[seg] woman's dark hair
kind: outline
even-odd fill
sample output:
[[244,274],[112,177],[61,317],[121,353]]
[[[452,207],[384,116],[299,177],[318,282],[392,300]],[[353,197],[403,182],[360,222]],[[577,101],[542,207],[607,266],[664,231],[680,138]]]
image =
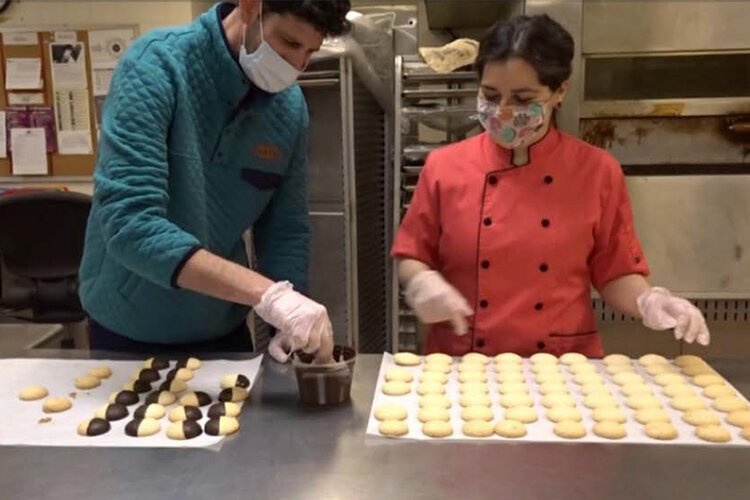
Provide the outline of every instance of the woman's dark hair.
[[475,67],[481,79],[486,63],[497,61],[505,61],[512,58],[520,58],[527,62],[536,70],[540,82],[555,92],[571,75],[575,44],[571,35],[557,22],[546,15],[524,16],[505,21],[499,21],[490,28],[481,41]]
[[272,12],[278,14],[291,14],[311,24],[316,30],[325,35],[340,35],[346,33],[349,29],[349,23],[345,18],[350,9],[351,5],[349,0],[263,0],[263,13]]

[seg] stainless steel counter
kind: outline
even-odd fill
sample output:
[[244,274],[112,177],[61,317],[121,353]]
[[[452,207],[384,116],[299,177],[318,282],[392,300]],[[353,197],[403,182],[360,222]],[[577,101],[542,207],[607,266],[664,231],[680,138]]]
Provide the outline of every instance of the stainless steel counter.
[[[710,447],[556,444],[464,444],[400,442],[366,439],[365,433],[380,355],[361,355],[356,363],[352,405],[319,411],[298,406],[294,376],[267,365],[252,392],[252,402],[242,417],[242,430],[218,452],[199,450],[0,447],[0,499],[17,499],[203,499],[397,499],[480,498],[539,499],[746,499],[750,498],[750,449]],[[750,393],[750,364],[739,362],[714,362],[715,366],[746,395]],[[62,357],[65,351],[45,351],[42,355]]]

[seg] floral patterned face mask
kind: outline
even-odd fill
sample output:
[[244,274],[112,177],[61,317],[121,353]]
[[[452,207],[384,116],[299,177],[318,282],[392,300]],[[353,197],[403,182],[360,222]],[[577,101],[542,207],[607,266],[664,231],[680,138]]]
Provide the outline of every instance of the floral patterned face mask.
[[535,134],[544,124],[546,111],[546,103],[533,103],[525,105],[499,106],[478,95],[477,103],[478,118],[481,124],[494,140],[507,149],[514,149],[525,144],[529,138]]

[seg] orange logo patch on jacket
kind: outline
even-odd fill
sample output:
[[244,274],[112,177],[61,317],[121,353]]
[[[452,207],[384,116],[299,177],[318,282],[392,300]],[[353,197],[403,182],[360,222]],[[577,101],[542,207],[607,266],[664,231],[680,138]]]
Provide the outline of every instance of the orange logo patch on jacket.
[[255,146],[254,151],[254,156],[259,159],[265,161],[269,162],[273,162],[278,161],[281,157],[281,153],[280,149],[276,146],[272,144],[268,144],[260,143]]

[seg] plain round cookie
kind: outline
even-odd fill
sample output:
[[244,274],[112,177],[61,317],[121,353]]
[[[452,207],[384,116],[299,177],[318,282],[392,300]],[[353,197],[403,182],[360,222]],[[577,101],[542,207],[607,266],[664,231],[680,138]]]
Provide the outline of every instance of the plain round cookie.
[[464,408],[475,406],[482,406],[491,407],[491,400],[489,396],[484,394],[478,393],[471,393],[460,396],[459,401],[460,406]]
[[538,420],[538,415],[536,411],[532,407],[524,406],[517,406],[506,409],[504,416],[505,420],[512,420],[527,424],[535,422]]
[[382,392],[387,395],[395,396],[399,396],[409,394],[411,391],[411,387],[409,383],[398,381],[391,381],[383,384],[382,388]]
[[560,382],[556,381],[552,381],[539,384],[539,391],[542,395],[559,394],[569,394],[567,384]]
[[521,382],[509,382],[499,385],[499,392],[502,394],[508,394],[517,393],[528,394],[528,388],[526,384]]
[[478,382],[467,382],[469,383],[460,384],[459,389],[460,394],[474,393],[487,394],[489,393],[489,388],[486,383]]
[[425,356],[425,363],[438,363],[452,365],[453,361],[452,357],[446,354],[442,353],[432,353]]
[[742,399],[736,396],[723,396],[715,399],[713,403],[713,407],[717,410],[726,413],[741,410],[750,409],[750,406]]
[[394,381],[398,381],[407,383],[411,383],[414,379],[413,375],[409,370],[402,368],[393,368],[388,370],[385,374],[384,378],[386,382]]
[[420,408],[436,407],[448,409],[451,407],[451,403],[449,399],[444,395],[436,395],[432,394],[430,395],[422,396],[419,400],[419,404]]
[[729,386],[723,383],[721,384],[716,384],[707,386],[703,389],[702,394],[707,397],[713,399],[720,397],[730,396],[735,395],[735,391]]
[[676,409],[681,411],[685,411],[706,408],[707,406],[705,402],[700,398],[696,396],[678,396],[673,398],[670,403],[672,407]]
[[402,436],[408,434],[408,424],[403,420],[385,420],[379,423],[378,429],[380,433],[385,436],[396,437]]
[[596,383],[602,385],[604,384],[604,378],[597,373],[589,373],[585,372],[583,373],[574,374],[573,379],[577,384],[582,386]]
[[596,423],[593,427],[594,434],[602,438],[616,440],[625,438],[627,435],[626,426],[619,422],[603,420]]
[[166,434],[169,439],[178,440],[185,440],[192,439],[201,435],[203,431],[200,424],[192,420],[185,420],[174,422],[168,426]]
[[725,443],[731,441],[731,434],[726,428],[720,425],[704,425],[696,428],[695,435],[702,440],[715,443]]
[[575,408],[565,407],[555,407],[548,410],[546,414],[546,418],[552,422],[573,421],[580,422],[582,418],[581,412]]
[[645,425],[652,422],[662,422],[671,423],[671,419],[668,413],[664,410],[660,408],[648,408],[636,411],[634,418],[638,423]]
[[486,383],[488,379],[486,373],[483,371],[479,372],[473,371],[465,372],[459,373],[458,378],[459,382],[463,383],[474,382],[479,382]]
[[408,416],[407,411],[402,405],[394,403],[384,403],[378,407],[374,413],[374,417],[379,421],[394,420],[405,420]]
[[407,352],[400,352],[395,354],[393,358],[396,364],[402,366],[417,366],[421,364],[421,358],[417,355],[413,353]]
[[448,380],[448,375],[440,372],[424,372],[420,375],[419,380],[421,383],[428,382],[436,382],[446,384]]
[[604,357],[601,361],[607,366],[617,364],[631,364],[631,359],[627,356],[623,354],[616,353],[614,354],[610,354]]
[[724,378],[717,374],[700,374],[702,375],[697,375],[692,378],[692,383],[700,387],[707,387],[711,385],[724,384]]
[[580,388],[582,393],[586,396],[593,394],[602,394],[611,395],[610,389],[601,381],[593,381],[583,384]]
[[661,386],[666,386],[672,384],[680,383],[684,383],[685,379],[681,374],[673,373],[662,373],[652,377],[655,383]]
[[750,426],[750,410],[737,410],[730,412],[726,417],[726,422],[732,425],[737,427],[744,428]]
[[75,387],[81,390],[88,390],[93,389],[97,387],[101,384],[100,378],[92,375],[86,375],[75,378],[74,383]]
[[557,374],[562,375],[562,371],[557,363],[540,362],[542,363],[533,364],[531,367],[531,370],[534,374],[539,375],[545,373],[553,373]]
[[100,367],[94,367],[88,370],[87,374],[96,377],[100,379],[107,379],[111,377],[112,373],[111,368],[104,366]]
[[490,421],[494,419],[494,415],[491,409],[487,407],[483,406],[471,406],[463,409],[461,413],[461,418],[465,421],[470,421],[479,420]]
[[694,426],[714,425],[718,425],[721,421],[718,415],[714,411],[707,409],[700,409],[696,410],[689,410],[683,414],[682,419],[687,423]]
[[428,363],[422,366],[423,373],[435,373],[448,374],[452,372],[452,365],[441,363],[436,363]]
[[519,365],[523,363],[523,358],[519,355],[515,353],[511,352],[506,352],[498,354],[494,358],[494,362],[497,364],[519,364]]
[[605,371],[611,375],[615,375],[619,373],[628,372],[635,372],[636,370],[632,364],[612,364],[606,366]]
[[418,395],[436,394],[445,394],[446,390],[445,385],[438,382],[425,382],[418,385],[417,390]]
[[664,356],[657,354],[645,354],[638,358],[638,362],[643,366],[646,366],[656,364],[667,364],[668,360]]
[[475,420],[464,423],[462,430],[463,434],[470,437],[481,438],[491,437],[495,431],[495,427],[491,422],[483,420]]
[[620,387],[620,391],[626,396],[632,396],[640,394],[652,395],[654,394],[650,386],[642,382],[632,382],[624,385]]
[[529,407],[533,406],[533,400],[531,396],[527,394],[521,393],[509,393],[501,396],[500,400],[500,404],[503,408],[524,407]]
[[743,428],[740,433],[740,436],[746,440],[750,441],[750,426]]
[[592,417],[595,422],[602,422],[607,421],[619,423],[625,423],[627,420],[626,413],[618,407],[598,407],[592,412]]
[[494,428],[494,433],[501,437],[514,439],[524,437],[527,433],[526,426],[521,421],[515,420],[502,420],[497,422]]
[[694,364],[705,364],[705,361],[701,357],[694,355],[679,355],[674,360],[674,364],[679,367],[683,367]]
[[573,364],[568,367],[568,370],[574,375],[587,373],[594,374],[598,374],[598,368],[592,363],[585,362],[583,363]]
[[584,398],[584,406],[590,409],[594,409],[606,407],[615,407],[619,406],[617,399],[611,396],[607,396],[602,394],[592,394]]
[[661,374],[668,373],[679,373],[682,371],[673,365],[669,364],[654,364],[644,367],[645,370],[649,375],[654,376]]
[[679,383],[677,384],[670,384],[662,388],[664,394],[671,398],[674,398],[680,396],[696,396],[696,394],[692,387],[684,383]]
[[558,364],[558,358],[554,355],[549,353],[541,352],[534,354],[529,358],[532,364],[547,363]]
[[542,372],[535,375],[535,379],[538,385],[552,382],[561,383],[567,382],[565,376],[558,372]]
[[439,420],[431,420],[424,423],[422,430],[423,434],[429,437],[438,438],[445,438],[451,436],[453,432],[452,428],[450,423],[445,421]]
[[694,364],[688,365],[682,368],[682,372],[686,375],[692,377],[703,374],[712,374],[717,373],[709,365],[705,363],[699,364]]
[[568,420],[564,420],[556,423],[554,426],[553,430],[556,435],[564,439],[579,439],[585,437],[586,433],[586,428],[578,421]]
[[484,365],[489,364],[489,357],[481,353],[474,352],[470,352],[462,356],[461,361],[463,363],[478,363]]
[[542,399],[542,403],[546,408],[561,407],[570,407],[572,408],[576,406],[575,399],[571,395],[567,394],[554,393],[544,396]]
[[42,409],[44,413],[58,413],[63,412],[69,410],[73,406],[71,400],[65,397],[53,397],[45,400],[43,403]]
[[626,403],[628,407],[635,410],[639,410],[647,408],[661,408],[661,403],[660,399],[653,395],[643,394],[636,394],[627,398]]
[[486,368],[482,363],[476,362],[471,362],[467,363],[463,362],[458,365],[458,373],[471,372],[485,372]]
[[419,410],[418,415],[418,420],[423,423],[430,421],[440,421],[449,422],[451,418],[450,413],[446,408],[438,407],[427,407]]
[[525,380],[523,373],[519,372],[499,372],[497,375],[497,379],[499,383],[511,383],[524,382]]
[[23,401],[33,401],[38,400],[44,398],[48,396],[48,390],[44,387],[40,385],[33,385],[22,388],[18,394],[18,398]]
[[620,386],[622,386],[631,383],[645,383],[643,377],[636,373],[632,372],[621,372],[613,375],[611,380]]
[[588,358],[584,355],[580,353],[574,352],[569,352],[564,354],[559,358],[560,362],[566,365],[571,365],[583,363],[588,363]]
[[678,431],[670,422],[660,421],[651,421],[644,426],[644,430],[647,436],[653,439],[662,440],[675,440],[678,436]]

